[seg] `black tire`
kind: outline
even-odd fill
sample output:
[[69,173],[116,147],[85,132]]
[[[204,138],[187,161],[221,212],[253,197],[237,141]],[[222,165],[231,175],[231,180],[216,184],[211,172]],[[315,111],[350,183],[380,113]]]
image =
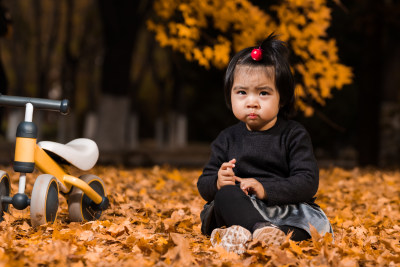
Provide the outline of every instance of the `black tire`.
[[59,204],[58,194],[59,190],[57,180],[54,176],[47,174],[42,174],[44,175],[39,175],[34,184],[32,192],[30,212],[31,216],[31,222],[33,227],[45,224],[49,222],[54,222],[56,218]]
[[[95,206],[93,202],[88,196],[84,194],[82,190],[74,186],[71,192],[68,197],[68,202],[69,216],[71,221],[78,222],[87,221],[91,221],[99,219],[103,211]],[[100,196],[104,197],[106,196],[104,183],[101,178],[91,174],[81,175],[80,179],[87,183],[90,187],[94,189]]]
[[1,170],[0,171],[0,221],[2,221],[4,212],[7,212],[9,208],[9,203],[3,203],[1,200],[1,198],[6,196],[6,197],[10,196],[11,190],[9,177],[7,173]]

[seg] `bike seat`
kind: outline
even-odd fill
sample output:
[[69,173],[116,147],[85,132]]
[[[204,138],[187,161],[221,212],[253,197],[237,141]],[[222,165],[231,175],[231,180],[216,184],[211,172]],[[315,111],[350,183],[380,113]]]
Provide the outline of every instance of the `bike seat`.
[[99,155],[99,151],[96,143],[90,139],[84,138],[78,138],[80,139],[75,139],[66,144],[61,144],[56,142],[48,141],[42,141],[37,144],[43,149],[51,152],[61,157],[76,167],[80,169],[85,171],[91,169],[96,163],[98,159]]

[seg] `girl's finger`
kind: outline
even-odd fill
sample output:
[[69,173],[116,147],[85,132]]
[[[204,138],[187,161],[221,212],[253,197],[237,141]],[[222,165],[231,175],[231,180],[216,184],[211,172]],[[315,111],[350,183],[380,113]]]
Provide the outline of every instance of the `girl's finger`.
[[229,165],[228,164],[230,163],[223,163],[220,168],[222,170],[226,170],[227,169]]
[[234,173],[232,168],[227,168],[227,170],[229,173],[229,175],[233,177],[235,174],[236,173]]
[[226,182],[234,183],[234,181],[229,177],[225,177],[221,179],[221,181]]
[[234,174],[230,168],[225,169],[227,170],[223,170],[222,169],[221,174],[225,176],[229,176],[233,178]]
[[235,175],[231,172],[227,171],[222,171],[221,174],[222,177],[224,177],[224,180],[229,180],[234,182],[235,181],[234,176]]
[[247,189],[244,185],[243,188],[241,185],[241,189],[247,196],[248,194],[248,190],[249,192],[248,187]]
[[233,168],[236,166],[234,164],[229,162],[226,162],[221,165],[221,169],[225,170],[229,168]]

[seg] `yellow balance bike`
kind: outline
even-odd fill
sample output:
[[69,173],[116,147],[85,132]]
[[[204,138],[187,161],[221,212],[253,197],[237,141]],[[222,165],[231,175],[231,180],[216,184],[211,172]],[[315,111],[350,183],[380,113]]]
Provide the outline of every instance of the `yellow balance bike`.
[[[68,203],[69,217],[71,221],[87,221],[99,219],[103,211],[108,208],[109,202],[102,179],[94,175],[88,174],[83,175],[78,178],[68,174],[47,154],[50,152],[64,159],[76,167],[85,171],[91,169],[97,161],[99,154],[98,148],[95,142],[89,139],[83,138],[76,139],[66,144],[62,144],[49,141],[44,141],[37,143],[37,127],[32,121],[34,108],[57,111],[67,115],[69,108],[68,100],[61,101],[45,99],[0,95],[0,106],[25,107],[25,120],[18,125],[16,136],[15,154],[13,166],[14,171],[20,173],[18,193],[11,197],[10,176],[4,171],[0,170],[0,221],[11,203],[17,210],[22,210],[30,206],[31,226],[37,226],[56,220],[59,203],[58,196],[59,192],[66,197]],[[35,165],[43,174],[38,176],[35,180],[30,200],[25,193],[26,179],[26,174],[34,171]]]

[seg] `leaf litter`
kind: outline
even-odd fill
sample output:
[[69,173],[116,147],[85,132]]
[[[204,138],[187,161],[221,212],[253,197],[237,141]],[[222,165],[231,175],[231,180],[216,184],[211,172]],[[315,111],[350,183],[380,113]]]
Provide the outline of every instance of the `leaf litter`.
[[[111,205],[103,214],[100,220],[80,223],[71,222],[68,217],[68,207],[64,197],[60,196],[60,204],[58,217],[54,223],[33,228],[30,223],[29,208],[22,211],[10,207],[9,212],[4,214],[0,227],[0,266],[153,266],[311,266],[400,266],[400,172],[360,169],[346,170],[338,168],[324,169],[320,171],[320,189],[317,195],[317,203],[324,209],[334,228],[334,236],[329,234],[322,236],[311,226],[312,239],[308,241],[294,242],[288,239],[281,246],[268,246],[263,242],[255,241],[249,242],[247,251],[241,255],[228,252],[220,247],[212,247],[208,237],[201,234],[199,214],[205,202],[198,194],[196,183],[201,170],[176,169],[167,166],[148,168],[126,168],[99,166],[90,171],[104,180]],[[1,167],[11,176],[13,193],[18,190],[18,177],[10,167]],[[28,176],[26,193],[30,195],[34,180],[40,173],[36,172]],[[70,173],[78,176],[82,174],[70,167]]]

